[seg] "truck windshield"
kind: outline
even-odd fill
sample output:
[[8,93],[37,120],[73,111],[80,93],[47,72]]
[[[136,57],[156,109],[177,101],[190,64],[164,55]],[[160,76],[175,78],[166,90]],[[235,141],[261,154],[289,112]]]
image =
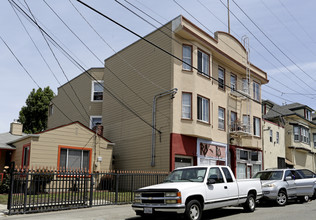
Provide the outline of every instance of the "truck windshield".
[[281,180],[283,175],[283,171],[263,171],[265,172],[260,172],[256,173],[254,177],[252,178],[260,178],[260,180]]
[[195,182],[203,182],[205,177],[206,172],[206,168],[191,168],[187,169],[179,169],[175,170],[166,178],[165,182],[188,182],[186,181]]

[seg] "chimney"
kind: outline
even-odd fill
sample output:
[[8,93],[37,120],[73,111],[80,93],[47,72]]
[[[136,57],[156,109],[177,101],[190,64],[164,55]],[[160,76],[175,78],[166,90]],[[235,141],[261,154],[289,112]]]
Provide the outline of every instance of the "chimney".
[[13,135],[17,135],[22,136],[22,131],[23,125],[20,123],[15,119],[10,125],[10,133]]
[[98,134],[99,135],[103,137],[103,126],[99,123],[97,123],[96,126],[94,126],[92,130]]

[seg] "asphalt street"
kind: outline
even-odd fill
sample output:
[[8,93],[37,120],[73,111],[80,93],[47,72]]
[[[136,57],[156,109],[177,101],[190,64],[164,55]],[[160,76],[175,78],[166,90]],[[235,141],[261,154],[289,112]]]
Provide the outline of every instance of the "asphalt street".
[[[264,205],[259,205],[254,213],[245,213],[241,207],[231,207],[203,212],[203,220],[215,219],[228,220],[265,220],[270,219],[303,220],[307,220],[315,219],[316,211],[316,201],[306,203],[300,204],[301,203],[292,202],[284,207],[280,207],[268,204]],[[138,220],[142,219],[135,214],[130,205],[114,205],[112,206],[103,206],[81,209],[52,212],[34,214],[14,215],[10,216],[2,215],[1,218],[12,219],[30,219],[34,220],[45,219],[52,219],[56,220],[61,219],[65,219],[70,220],[74,219],[91,220],[118,220],[122,219],[129,220]],[[155,218],[158,220],[176,219],[176,216],[162,216]]]

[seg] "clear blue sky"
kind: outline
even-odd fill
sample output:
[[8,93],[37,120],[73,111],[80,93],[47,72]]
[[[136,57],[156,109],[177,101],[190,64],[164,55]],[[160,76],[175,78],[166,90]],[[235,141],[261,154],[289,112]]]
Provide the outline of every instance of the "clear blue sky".
[[[262,87],[262,98],[271,100],[279,104],[295,102],[299,102],[316,109],[316,73],[316,25],[316,18],[315,13],[316,1],[312,0],[299,1],[295,0],[230,0],[231,18],[231,33],[239,40],[246,34],[250,40],[250,61],[257,66],[268,73],[269,84]],[[44,28],[57,42],[61,42],[84,68],[103,67],[102,61],[115,52],[104,42],[105,40],[116,52],[139,39],[126,31],[84,7],[75,0],[45,0],[26,0],[27,4],[38,21]],[[41,87],[50,86],[56,94],[59,86],[67,81],[38,29],[32,24],[19,12],[17,13],[51,69],[48,68],[18,18],[15,12],[8,1],[0,1],[0,35],[13,51],[28,72]],[[119,2],[136,11],[128,2],[141,9],[161,23],[166,23],[181,14],[213,36],[215,31],[227,31],[227,9],[224,5],[228,0],[177,0],[178,4],[171,0],[120,0]],[[9,123],[18,118],[19,112],[31,90],[37,86],[15,59],[2,41],[0,41],[0,98],[1,102],[0,113],[0,133],[9,131]],[[143,36],[151,32],[154,28],[121,6],[113,0],[100,1],[94,0],[82,0],[98,10]],[[51,45],[67,77],[72,79],[83,71],[74,65],[55,47]],[[63,20],[85,43],[95,55],[91,54],[79,40],[70,32],[49,7],[53,9]],[[104,39],[104,41],[90,28],[73,6],[75,6]],[[25,2],[21,0],[15,1],[20,7],[27,11]],[[145,18],[158,27],[160,24],[141,14]],[[52,71],[56,76],[59,82],[54,78]],[[247,17],[241,10],[247,13]]]

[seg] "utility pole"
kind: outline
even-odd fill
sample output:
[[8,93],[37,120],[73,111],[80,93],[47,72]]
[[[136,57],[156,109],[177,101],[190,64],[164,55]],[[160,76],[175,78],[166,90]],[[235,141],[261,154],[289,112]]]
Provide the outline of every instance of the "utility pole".
[[228,32],[230,35],[230,13],[229,4],[229,0],[227,0],[227,4],[228,14]]

